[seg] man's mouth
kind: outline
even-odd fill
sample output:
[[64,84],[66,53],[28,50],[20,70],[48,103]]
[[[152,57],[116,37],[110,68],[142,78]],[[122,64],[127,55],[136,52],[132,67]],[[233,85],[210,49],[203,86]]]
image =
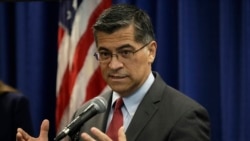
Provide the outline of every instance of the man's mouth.
[[110,78],[115,79],[122,79],[128,76],[124,75],[111,75],[113,74],[109,75]]

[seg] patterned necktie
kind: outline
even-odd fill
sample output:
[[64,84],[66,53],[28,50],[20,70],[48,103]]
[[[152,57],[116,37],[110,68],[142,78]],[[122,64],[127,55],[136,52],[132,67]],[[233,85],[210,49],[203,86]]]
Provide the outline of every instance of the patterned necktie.
[[107,132],[106,132],[109,137],[114,141],[118,141],[118,130],[123,124],[123,115],[121,109],[123,105],[123,101],[121,97],[120,98],[116,100],[113,116],[112,120],[111,121],[108,129]]

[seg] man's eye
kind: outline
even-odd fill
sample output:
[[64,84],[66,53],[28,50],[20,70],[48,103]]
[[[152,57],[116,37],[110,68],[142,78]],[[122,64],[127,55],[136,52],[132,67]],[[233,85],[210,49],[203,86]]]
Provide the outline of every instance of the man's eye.
[[127,57],[131,55],[133,52],[130,50],[121,50],[123,51],[119,51],[119,54],[123,56],[123,57]]
[[110,53],[108,52],[99,52],[99,55],[102,57],[109,57],[110,55]]

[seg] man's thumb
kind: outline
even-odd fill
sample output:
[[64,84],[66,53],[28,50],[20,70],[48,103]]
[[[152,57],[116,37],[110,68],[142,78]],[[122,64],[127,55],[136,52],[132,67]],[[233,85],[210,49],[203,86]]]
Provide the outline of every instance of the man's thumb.
[[41,125],[40,132],[40,138],[47,139],[48,140],[49,125],[49,120],[45,119],[45,121],[44,119]]

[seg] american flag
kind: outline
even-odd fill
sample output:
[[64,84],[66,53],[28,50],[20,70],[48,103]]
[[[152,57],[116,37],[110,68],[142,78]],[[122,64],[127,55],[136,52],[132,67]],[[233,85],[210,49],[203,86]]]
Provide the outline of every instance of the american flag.
[[94,42],[94,38],[92,30],[92,26],[95,22],[100,13],[111,5],[111,0],[63,0],[60,2],[59,17],[58,42],[58,59],[57,82],[57,89],[56,94],[57,98],[56,113],[56,122],[57,132],[61,131],[72,119],[72,117],[77,108],[78,108],[86,101],[102,93],[109,89],[109,88],[106,84],[102,78],[98,63],[95,59],[93,55],[96,50],[96,47]]

